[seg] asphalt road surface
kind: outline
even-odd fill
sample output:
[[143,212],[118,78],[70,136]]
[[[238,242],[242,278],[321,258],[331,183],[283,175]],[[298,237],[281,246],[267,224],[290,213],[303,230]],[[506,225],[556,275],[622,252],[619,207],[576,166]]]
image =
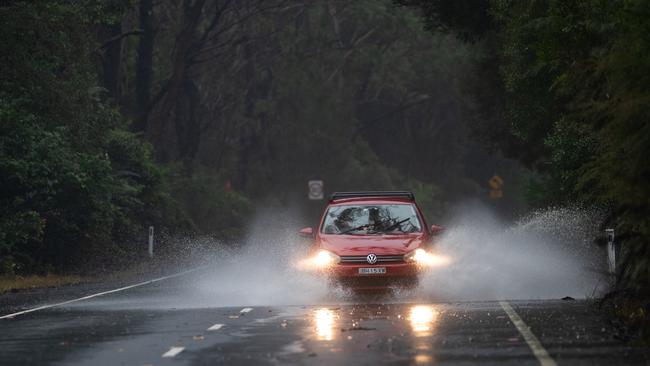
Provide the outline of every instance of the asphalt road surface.
[[[555,300],[541,301],[427,302],[414,303],[368,298],[323,305],[261,306],[246,304],[237,307],[183,306],[177,308],[168,306],[176,296],[186,296],[182,288],[200,276],[202,270],[122,289],[108,284],[73,286],[57,289],[28,291],[0,296],[0,365],[221,365],[326,364],[346,365],[415,364],[466,365],[471,364],[516,365],[650,365],[650,353],[647,348],[632,347],[617,339],[611,325],[587,302]],[[45,304],[62,303],[55,306],[47,305],[34,311],[29,310]]]

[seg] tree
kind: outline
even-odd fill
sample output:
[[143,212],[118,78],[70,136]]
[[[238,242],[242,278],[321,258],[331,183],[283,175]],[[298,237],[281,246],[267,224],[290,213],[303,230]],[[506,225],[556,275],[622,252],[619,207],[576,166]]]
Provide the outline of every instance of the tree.
[[517,105],[509,110],[515,127],[540,147],[537,155],[543,167],[545,183],[534,187],[542,201],[593,203],[610,208],[609,225],[617,225],[623,256],[619,284],[624,288],[647,294],[650,288],[650,252],[647,198],[650,194],[647,183],[648,167],[644,160],[650,148],[647,106],[650,91],[647,86],[650,63],[647,56],[648,46],[647,4],[643,1],[619,1],[608,2],[594,1],[550,1],[517,4],[506,1],[495,1],[494,13],[503,28],[504,78]]
[[152,160],[150,146],[128,132],[126,124],[104,98],[93,56],[98,45],[87,30],[104,20],[102,11],[63,1],[46,3],[16,2],[0,9],[4,47],[12,52],[3,53],[0,63],[5,72],[0,80],[0,197],[0,239],[4,270],[21,272],[72,269],[94,256],[101,257],[106,265],[119,259],[115,254],[133,252],[129,239],[146,224],[165,221],[159,213],[167,200],[162,180],[162,171]]

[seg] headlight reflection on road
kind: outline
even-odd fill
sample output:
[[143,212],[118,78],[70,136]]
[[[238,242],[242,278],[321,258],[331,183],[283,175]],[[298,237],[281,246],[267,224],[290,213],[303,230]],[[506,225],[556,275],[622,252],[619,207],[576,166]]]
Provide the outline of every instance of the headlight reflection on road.
[[410,310],[409,321],[414,334],[416,338],[413,340],[415,349],[424,353],[419,353],[415,355],[413,360],[415,364],[428,364],[434,361],[431,354],[431,341],[427,338],[418,338],[431,336],[439,313],[433,306],[423,305],[412,306]]
[[412,330],[416,333],[416,336],[430,335],[432,331],[435,320],[436,321],[438,313],[432,306],[422,305],[411,307],[410,312],[409,320],[411,325]]
[[314,316],[314,320],[316,332],[317,339],[320,340],[330,341],[334,338],[335,314],[332,310],[326,308],[322,308],[315,311]]

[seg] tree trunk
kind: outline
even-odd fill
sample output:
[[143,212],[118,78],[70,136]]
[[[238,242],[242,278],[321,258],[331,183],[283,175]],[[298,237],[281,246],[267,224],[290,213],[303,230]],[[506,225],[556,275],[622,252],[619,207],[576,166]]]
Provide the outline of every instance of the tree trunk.
[[[102,50],[101,58],[102,68],[101,72],[103,84],[107,90],[110,97],[117,105],[120,101],[120,92],[119,88],[122,42],[118,40],[110,43]],[[103,26],[100,32],[100,39],[108,39],[120,35],[122,30],[121,22],[119,23]]]
[[153,54],[155,34],[153,27],[153,0],[141,0],[139,8],[139,25],[143,32],[138,45],[137,51],[135,84],[136,104],[135,108],[136,114],[136,119],[134,129],[139,132],[146,131],[151,100],[151,87],[153,71]]
[[195,109],[197,104],[198,93],[193,92],[196,88],[190,74],[191,63],[188,57],[197,46],[197,29],[199,25],[205,0],[200,0],[193,4],[189,1],[184,1],[184,27],[176,38],[174,51],[172,57],[172,73],[167,85],[165,93],[155,114],[148,123],[147,134],[158,148],[157,155],[160,160],[165,162],[180,159],[187,163],[187,159],[191,157],[191,153],[198,150],[198,142],[187,137],[201,134],[196,126],[197,122]]

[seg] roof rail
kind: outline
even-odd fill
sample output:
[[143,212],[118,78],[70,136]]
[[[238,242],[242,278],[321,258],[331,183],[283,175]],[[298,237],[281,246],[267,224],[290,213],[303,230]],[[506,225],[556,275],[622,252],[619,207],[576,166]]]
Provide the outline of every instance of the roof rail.
[[330,197],[330,202],[339,199],[352,198],[375,197],[401,197],[406,198],[413,201],[415,200],[414,194],[409,191],[359,191],[355,192],[337,192],[333,193]]

